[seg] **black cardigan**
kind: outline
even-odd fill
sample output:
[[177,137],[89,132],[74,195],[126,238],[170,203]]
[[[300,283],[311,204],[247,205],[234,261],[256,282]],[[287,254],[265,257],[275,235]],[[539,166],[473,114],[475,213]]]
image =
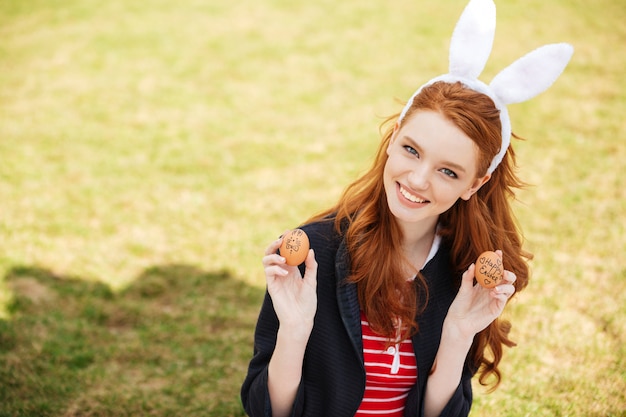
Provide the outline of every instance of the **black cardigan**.
[[[292,416],[331,417],[353,416],[360,405],[365,390],[365,377],[359,303],[355,284],[345,282],[348,275],[349,261],[343,238],[335,232],[333,221],[308,224],[303,228],[308,235],[318,263],[317,285],[318,307],[312,332],[305,352],[302,378],[293,408]],[[443,322],[460,284],[460,276],[451,270],[448,246],[443,242],[437,253],[421,271],[429,284],[429,302],[424,312],[418,317],[419,331],[412,339],[417,362],[418,382],[410,391],[406,403],[405,416],[422,416],[425,386],[439,346]],[[242,404],[250,417],[271,417],[271,408],[267,383],[268,367],[275,345],[279,324],[273,308],[270,296],[266,293],[255,331],[254,354],[241,389]],[[471,379],[475,371],[466,360],[461,382],[441,415],[446,416],[468,416],[472,401]]]

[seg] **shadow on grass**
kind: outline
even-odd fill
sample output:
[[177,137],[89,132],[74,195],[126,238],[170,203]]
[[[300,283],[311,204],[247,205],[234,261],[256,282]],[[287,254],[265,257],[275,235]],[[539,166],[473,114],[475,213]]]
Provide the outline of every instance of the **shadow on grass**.
[[4,278],[15,294],[11,307],[12,318],[7,321],[0,320],[0,416],[244,416],[239,399],[239,390],[252,350],[253,329],[263,295],[261,290],[235,280],[227,273],[206,272],[187,265],[166,265],[151,268],[142,273],[129,288],[116,294],[105,285],[70,276],[59,276],[45,269],[34,267],[15,267]]

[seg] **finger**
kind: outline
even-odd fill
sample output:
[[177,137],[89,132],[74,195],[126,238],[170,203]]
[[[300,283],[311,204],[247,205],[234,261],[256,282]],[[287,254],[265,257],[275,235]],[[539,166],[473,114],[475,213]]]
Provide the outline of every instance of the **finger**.
[[283,265],[286,263],[286,259],[278,254],[277,253],[273,253],[268,255],[267,255],[262,258],[262,264],[266,267],[273,265]]
[[289,271],[279,265],[272,265],[265,268],[265,270],[266,278],[269,279],[271,277],[283,277],[287,275],[288,275]]
[[506,270],[505,269],[504,280],[506,281],[511,284],[512,284],[516,281],[517,277],[516,276],[513,272]]
[[473,283],[475,275],[475,265],[473,262],[463,274],[462,277],[461,287],[469,288],[473,288],[474,283]]
[[282,234],[279,238],[274,241],[267,247],[265,251],[265,255],[268,255],[276,253],[282,243]]
[[495,287],[490,291],[491,298],[497,300],[498,306],[499,309],[503,309],[515,291],[515,288],[511,285],[507,284],[503,284]]
[[493,291],[494,295],[501,295],[507,298],[507,299],[511,297],[515,292],[515,287],[511,284],[501,284],[503,285],[496,286]]
[[304,279],[308,281],[316,282],[318,264],[315,258],[314,250],[310,248],[305,261],[305,270]]
[[492,313],[496,315],[496,316],[500,316],[504,310],[506,306],[509,298],[502,294],[494,295],[492,291],[491,295],[492,299],[491,309],[492,307]]

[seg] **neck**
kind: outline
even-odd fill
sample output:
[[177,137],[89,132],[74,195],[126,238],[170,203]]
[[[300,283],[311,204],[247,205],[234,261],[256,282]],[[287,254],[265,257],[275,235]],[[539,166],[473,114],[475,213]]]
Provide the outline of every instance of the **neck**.
[[430,251],[436,231],[437,219],[427,223],[411,224],[400,224],[403,234],[402,248],[405,255],[415,269],[420,270],[422,267]]

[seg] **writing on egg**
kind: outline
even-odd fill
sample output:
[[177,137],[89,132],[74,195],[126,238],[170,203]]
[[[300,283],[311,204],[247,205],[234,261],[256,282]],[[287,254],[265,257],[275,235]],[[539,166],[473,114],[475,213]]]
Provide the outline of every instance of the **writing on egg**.
[[484,286],[487,287],[495,286],[503,277],[503,267],[502,260],[498,255],[493,252],[485,252],[478,257],[477,264],[477,268],[476,272],[477,278],[480,278],[479,282]]

